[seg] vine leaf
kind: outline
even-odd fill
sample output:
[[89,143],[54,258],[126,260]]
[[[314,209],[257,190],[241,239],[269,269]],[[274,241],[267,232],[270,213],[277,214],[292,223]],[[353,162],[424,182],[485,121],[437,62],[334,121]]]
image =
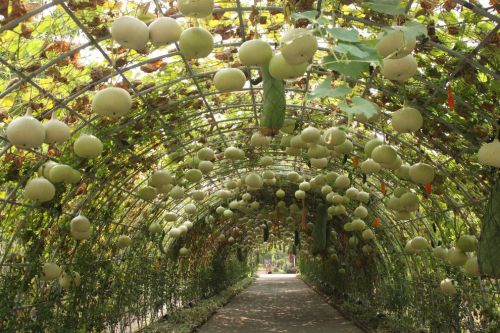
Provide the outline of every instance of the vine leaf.
[[368,118],[372,117],[373,115],[377,114],[378,110],[377,106],[373,103],[359,96],[354,96],[352,100],[351,106],[348,105],[346,101],[342,101],[338,106],[339,108],[349,116],[364,114]]
[[380,13],[391,15],[404,15],[405,11],[405,9],[399,5],[401,5],[401,0],[374,0],[372,1],[366,1],[364,2],[370,9]]
[[328,97],[333,98],[337,98],[344,97],[352,91],[352,89],[344,85],[334,88],[331,87],[332,78],[328,77],[311,92],[306,95],[306,99],[309,100],[320,98]]
[[369,53],[364,51],[355,44],[351,43],[343,43],[339,42],[333,49],[335,51],[341,53],[348,53],[355,57],[362,58],[362,59],[366,58],[370,55]]
[[361,59],[356,59],[356,57],[352,57],[352,60],[338,61],[332,56],[327,56],[323,58],[323,63],[326,68],[355,79],[363,72],[368,70],[370,61],[365,60]]
[[329,28],[325,30],[328,32],[334,37],[339,40],[350,42],[358,42],[358,31],[354,29],[331,28]]

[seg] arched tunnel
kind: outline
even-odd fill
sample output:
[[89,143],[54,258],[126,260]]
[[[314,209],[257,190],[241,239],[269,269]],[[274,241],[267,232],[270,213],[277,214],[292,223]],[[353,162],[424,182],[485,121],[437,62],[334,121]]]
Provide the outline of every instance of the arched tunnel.
[[[498,332],[499,317],[500,235],[499,51],[500,4],[493,0],[391,0],[371,1],[349,0],[215,0],[95,0],[14,0],[0,3],[0,332],[152,332],[151,325],[178,320],[160,332],[190,332],[202,324],[196,310],[243,281],[250,285],[264,253],[277,250],[296,259],[298,277],[365,332]],[[279,332],[255,326],[253,332]],[[317,332],[312,328],[283,332]]]

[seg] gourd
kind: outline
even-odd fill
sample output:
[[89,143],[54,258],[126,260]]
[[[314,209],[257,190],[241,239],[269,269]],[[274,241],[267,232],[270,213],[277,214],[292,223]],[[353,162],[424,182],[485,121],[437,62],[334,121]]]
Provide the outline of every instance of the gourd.
[[245,177],[245,184],[253,188],[261,188],[263,185],[263,181],[260,175],[257,174],[252,172]]
[[451,264],[455,266],[463,266],[467,260],[468,259],[467,255],[460,250],[460,249],[453,247],[452,248],[448,250],[448,259],[450,263]]
[[117,244],[118,248],[123,249],[131,245],[132,241],[130,237],[127,235],[121,235],[118,237]]
[[275,175],[273,171],[269,170],[265,170],[262,175],[263,178],[266,179],[271,179],[275,178]]
[[68,289],[72,287],[72,286],[76,287],[80,286],[81,282],[81,277],[79,273],[78,272],[66,273],[68,272],[63,272],[60,276],[58,282],[60,286],[64,289]]
[[412,52],[415,47],[416,43],[416,36],[411,36],[405,35],[400,26],[394,26],[392,31],[388,32],[381,36],[378,43],[377,42],[376,48],[381,57],[384,58],[388,57],[394,59],[398,59],[408,55]]
[[401,133],[405,133],[416,132],[422,127],[423,123],[423,118],[419,110],[409,107],[404,107],[392,113],[392,125],[394,130]]
[[370,195],[369,193],[362,191],[360,191],[356,199],[361,202],[365,203],[369,201]]
[[272,48],[267,42],[258,39],[246,41],[239,47],[238,51],[238,55],[241,63],[246,66],[264,66],[268,64],[273,54]]
[[230,209],[226,209],[225,211],[224,209],[223,216],[227,218],[231,218],[234,214]]
[[57,279],[61,274],[62,270],[60,266],[54,263],[49,262],[42,265],[42,272],[40,277],[42,281],[49,281]]
[[168,17],[159,17],[152,22],[149,26],[149,39],[154,46],[157,47],[170,44],[178,41],[182,32],[182,28],[176,20],[172,18]]
[[16,118],[7,125],[6,134],[8,141],[17,147],[22,148],[36,148],[41,146],[44,142],[46,134],[45,133],[45,128],[36,118],[32,117],[30,109],[28,110],[25,115],[20,117]]
[[382,163],[380,164],[382,168],[388,169],[391,170],[396,170],[400,168],[402,166],[403,162],[400,156],[398,155],[397,155],[395,160],[391,163],[385,164],[387,163]]
[[257,132],[253,133],[250,140],[250,144],[253,146],[265,146],[270,144],[270,138],[261,134],[260,132]]
[[181,235],[186,235],[188,231],[187,227],[184,225],[180,225],[177,229],[179,230]]
[[179,249],[179,255],[182,256],[187,256],[189,253],[189,249],[188,249],[184,247],[183,247]]
[[170,191],[171,191],[174,186],[173,184],[166,184],[157,188],[158,194],[168,195]]
[[39,177],[40,178],[35,178],[28,181],[24,189],[24,195],[27,199],[39,202],[41,203],[49,201],[53,199],[55,195],[55,188],[53,184],[45,178]]
[[340,145],[345,142],[347,137],[345,131],[335,127],[326,130],[323,135],[323,141],[328,148],[328,149],[332,149],[336,146]]
[[457,240],[456,244],[457,248],[461,250],[463,252],[471,252],[475,251],[477,247],[478,241],[474,235],[463,235]]
[[422,184],[423,185],[431,183],[434,179],[435,175],[434,168],[431,166],[427,164],[423,163],[416,163],[410,167],[409,174],[412,181],[418,184]]
[[50,169],[50,170],[48,179],[53,183],[59,183],[65,181],[71,177],[73,172],[73,170],[70,166],[63,164],[58,164],[54,166]]
[[296,123],[295,119],[292,119],[288,118],[290,119],[285,119],[284,122],[283,126],[281,129],[282,132],[288,134],[293,134],[296,124]]
[[328,165],[328,159],[326,158],[311,158],[310,160],[312,168],[313,167],[319,169],[326,168]]
[[288,173],[287,176],[288,181],[295,183],[299,181],[300,177],[300,176],[297,172],[293,171],[292,171]]
[[79,182],[82,176],[80,172],[76,170],[72,169],[70,174],[68,174],[67,178],[63,179],[66,184],[75,184]]
[[197,183],[201,181],[203,177],[203,176],[202,172],[198,169],[190,169],[185,172],[184,177],[190,182]]
[[175,222],[177,219],[178,218],[176,213],[170,212],[166,212],[168,213],[165,213],[164,217],[167,222]]
[[301,135],[295,135],[297,136],[293,136],[290,140],[290,146],[294,148],[299,148],[303,149],[307,148],[307,143],[303,141]]
[[343,143],[334,147],[334,151],[339,154],[348,154],[352,152],[353,150],[353,143],[349,140],[346,139]]
[[101,141],[95,136],[86,134],[82,134],[73,144],[73,148],[76,155],[83,158],[94,158],[100,155],[103,151],[103,145]]
[[215,159],[215,155],[214,151],[210,148],[206,147],[204,147],[199,150],[198,151],[197,155],[200,160],[205,161],[211,161]]
[[153,200],[157,195],[157,189],[151,186],[146,186],[139,189],[137,195],[142,199],[148,201]]
[[182,55],[187,59],[195,59],[202,58],[206,57],[212,52],[214,43],[213,38],[209,31],[199,27],[193,27],[183,31],[180,36],[179,41],[179,48]]
[[231,146],[229,147],[227,147],[224,152],[224,157],[231,160],[240,160],[245,158],[245,153],[241,149]]
[[410,166],[408,163],[404,163],[395,171],[395,175],[401,179],[406,180],[411,180],[409,172],[410,168]]
[[190,203],[190,204],[185,205],[184,210],[185,213],[189,215],[193,215],[197,213],[198,210],[195,204]]
[[59,164],[55,162],[50,160],[40,166],[38,170],[38,173],[40,177],[44,177],[48,179],[49,177],[51,168]]
[[202,201],[206,196],[206,192],[201,190],[196,190],[191,193],[191,198],[196,201]]
[[169,192],[169,196],[174,199],[179,199],[183,198],[184,194],[184,190],[182,187],[176,186]]
[[350,179],[345,175],[339,175],[335,181],[334,186],[338,188],[345,189],[347,189],[350,185]]
[[354,187],[351,187],[347,189],[345,195],[350,199],[356,199],[359,192],[359,190]]
[[365,145],[364,148],[365,155],[368,157],[371,157],[372,153],[373,150],[378,146],[383,144],[383,142],[379,139],[377,138],[369,140]]
[[294,195],[296,199],[301,200],[305,199],[306,195],[306,194],[307,193],[302,190],[299,190],[295,191]]
[[427,240],[423,237],[419,236],[415,236],[411,241],[411,245],[415,250],[419,251],[428,248],[429,244]]
[[399,204],[402,209],[409,211],[414,211],[418,210],[419,204],[419,199],[417,195],[416,194],[411,192],[407,192],[402,195],[399,199]]
[[375,238],[375,236],[372,230],[371,229],[367,229],[362,232],[362,237],[363,239],[369,241],[367,240],[371,240]]
[[185,221],[183,224],[189,231],[193,226],[193,222],[189,221]]
[[360,219],[356,219],[351,222],[351,229],[354,231],[363,231],[366,227],[366,225],[364,221]]
[[446,278],[440,282],[440,290],[444,295],[451,296],[455,295],[457,291],[456,290],[455,286],[453,284],[452,280],[448,278]]
[[354,215],[355,216],[361,219],[363,219],[367,217],[368,216],[368,212],[367,208],[361,205],[355,209],[353,213]]
[[177,0],[177,6],[179,10],[184,16],[188,17],[199,18],[203,18],[211,15],[214,7],[214,0]]
[[447,260],[448,258],[448,249],[441,247],[443,246],[438,246],[434,248],[433,248],[432,252],[435,257],[440,259],[443,260]]
[[382,66],[381,74],[386,78],[390,80],[395,81],[402,83],[406,81],[414,75],[417,71],[417,63],[414,57],[410,54],[400,59],[383,59]]
[[479,150],[478,155],[479,163],[486,166],[491,166],[496,168],[500,168],[500,142],[496,137],[493,142],[489,143],[484,143]]
[[321,189],[321,193],[324,195],[327,195],[334,192],[331,191],[333,191],[332,187],[328,185],[323,185]]
[[62,143],[69,139],[70,135],[70,128],[63,122],[57,119],[56,113],[53,112],[49,121],[43,124],[45,131],[45,137],[44,142],[50,144]]
[[409,255],[412,255],[418,252],[411,244],[411,240],[408,240],[405,245],[404,250],[405,253]]
[[262,156],[259,161],[259,163],[263,166],[269,166],[273,164],[274,162],[272,157],[270,156]]
[[208,161],[202,161],[198,164],[198,168],[203,174],[207,174],[212,171],[214,167],[212,162]]
[[311,188],[311,184],[308,182],[304,181],[299,184],[299,189],[303,191],[309,191]]
[[169,236],[173,238],[179,238],[181,235],[181,231],[177,228],[172,228],[168,233]]
[[480,276],[481,274],[479,268],[477,256],[473,256],[469,257],[464,265],[464,270],[467,275],[472,276]]
[[314,127],[310,126],[301,131],[300,136],[303,142],[308,143],[316,143],[320,140],[321,136],[321,134],[320,130]]
[[318,48],[317,40],[310,30],[302,28],[294,28],[285,33],[281,40],[281,53],[288,64],[293,65],[297,65],[305,63],[313,57]]
[[369,158],[361,163],[360,167],[362,172],[366,174],[371,174],[379,172],[381,169],[381,165],[373,160],[374,159]]
[[375,162],[383,164],[389,164],[393,163],[396,159],[397,157],[397,153],[393,147],[389,145],[379,145],[373,149],[372,154],[371,152],[371,157]]
[[172,183],[174,179],[173,178],[169,172],[164,170],[158,170],[152,173],[150,180],[148,184],[154,187],[159,188],[165,185],[170,184]]
[[305,62],[293,65],[288,63],[285,59],[282,54],[279,53],[274,55],[271,59],[269,63],[269,72],[272,77],[279,80],[295,79],[303,75],[307,69],[309,63]]
[[94,97],[92,101],[92,111],[102,116],[106,116],[112,118],[118,118],[124,115],[130,111],[132,104],[132,100],[130,95],[127,90],[119,87],[108,87],[97,92]]
[[266,64],[261,67],[261,71],[263,83],[263,109],[260,118],[260,131],[263,135],[268,136],[276,135],[282,127],[284,123],[285,115],[286,103],[284,85],[282,79],[274,77],[271,73],[271,65]]
[[221,92],[228,92],[240,90],[242,89],[246,81],[246,77],[244,73],[240,69],[234,68],[225,68],[217,71],[214,77],[213,82],[217,90]]
[[78,215],[71,220],[70,225],[70,231],[73,232],[83,233],[89,231],[91,226],[89,221],[86,217],[82,215]]
[[149,31],[148,27],[145,23],[138,19],[134,17],[128,16],[122,16],[117,19],[112,23],[111,28],[111,33],[112,39],[118,43],[121,46],[125,48],[130,49],[140,50],[145,48],[149,40]]

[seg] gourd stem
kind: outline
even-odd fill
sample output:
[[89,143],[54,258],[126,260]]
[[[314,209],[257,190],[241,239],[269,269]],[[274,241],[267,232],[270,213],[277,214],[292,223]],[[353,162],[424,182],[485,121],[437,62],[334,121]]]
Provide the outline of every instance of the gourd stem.
[[57,117],[55,109],[51,114],[51,120],[57,120]]

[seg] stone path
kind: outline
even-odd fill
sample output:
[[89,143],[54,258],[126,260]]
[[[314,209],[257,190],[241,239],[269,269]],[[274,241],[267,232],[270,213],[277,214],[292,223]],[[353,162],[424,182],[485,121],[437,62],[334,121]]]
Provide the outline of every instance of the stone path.
[[225,307],[221,309],[204,325],[197,332],[202,333],[247,333],[252,332],[264,333],[268,332],[279,333],[360,333],[364,332],[356,326],[328,304],[302,281],[292,275],[276,274],[262,275],[249,287],[231,300]]

